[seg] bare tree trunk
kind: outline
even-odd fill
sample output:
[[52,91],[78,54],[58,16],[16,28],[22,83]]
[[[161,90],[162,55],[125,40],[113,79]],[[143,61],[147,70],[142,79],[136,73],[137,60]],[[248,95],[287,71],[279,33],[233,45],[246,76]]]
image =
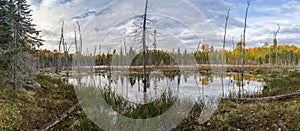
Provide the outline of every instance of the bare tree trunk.
[[78,48],[77,36],[77,32],[74,26],[74,30],[75,42],[75,53],[77,56],[76,52],[77,54]]
[[143,73],[144,77],[143,75],[144,79],[143,77],[144,88],[144,92],[147,92],[147,78],[146,75],[147,75],[146,71],[147,73],[146,68],[146,60],[147,62],[146,56],[147,58],[146,54],[147,56],[146,51],[146,26],[147,16],[148,0],[146,0],[145,9],[143,24],[143,39],[142,37],[143,41],[143,71],[144,71]]
[[243,53],[242,69],[242,89],[244,85],[244,72],[245,58],[245,51],[246,37],[247,22],[247,20],[249,7],[250,5],[250,0],[248,0],[247,4],[246,13],[245,20],[244,29],[243,36],[243,40],[242,47],[243,45],[243,49],[242,53],[243,51],[242,55]]
[[278,61],[278,48],[277,35],[280,29],[280,25],[278,23],[277,27],[278,25],[278,29],[275,31],[274,32],[274,41],[273,42],[275,43],[273,43],[276,49],[276,70],[280,69],[279,68]]
[[67,79],[69,77],[68,64],[68,50],[66,41],[63,45],[64,54],[65,60],[65,68]]
[[79,34],[79,41],[80,45],[79,47],[79,51],[80,55],[79,53],[80,56],[82,52],[82,37],[80,25],[78,21],[77,22]]
[[59,44],[58,59],[56,65],[55,73],[58,74],[59,73],[58,69],[61,63],[61,53],[60,55],[61,51],[61,45],[64,44],[64,38],[63,31],[64,25],[64,21],[63,21],[61,29],[61,36]]
[[127,49],[126,40],[127,34],[125,34],[124,39],[124,48],[125,56],[124,54],[125,60],[124,58],[125,62],[121,64],[124,66],[124,65],[127,66],[129,65],[127,59],[128,59],[127,54]]
[[270,51],[270,47],[268,47],[269,60],[269,71],[270,73],[271,65],[271,60]]
[[230,13],[230,9],[228,9],[226,16],[225,14],[226,18],[225,21],[224,34],[223,45],[222,60],[222,96],[224,96],[224,77],[223,79],[224,75],[224,57],[225,49],[226,41],[227,27]]
[[78,48],[77,37],[76,40],[76,57],[75,62],[77,67],[77,71],[79,72],[77,72],[79,76],[79,79],[81,79],[80,70],[80,65],[81,67],[82,63],[80,63],[80,61],[82,58],[82,38],[80,25],[78,21],[76,22],[77,24],[79,35],[79,46]]
[[[16,66],[15,61],[16,61],[14,56],[11,56],[10,55],[10,60],[11,59],[13,64],[12,65],[12,79],[14,83],[14,88],[13,86],[14,90],[17,86],[16,75]],[[14,50],[17,46],[17,41],[18,43],[17,36],[17,29],[15,28],[17,28],[15,23],[13,23],[14,27],[13,25],[14,29],[13,28],[14,41],[14,46],[10,49]],[[12,57],[12,60],[11,58]]]
[[[233,37],[232,38],[232,43],[233,49],[232,47],[233,51],[234,53],[235,47],[235,43]],[[236,67],[236,60],[235,59],[233,60],[234,68],[235,70]],[[233,53],[234,58],[235,57],[235,54]]]

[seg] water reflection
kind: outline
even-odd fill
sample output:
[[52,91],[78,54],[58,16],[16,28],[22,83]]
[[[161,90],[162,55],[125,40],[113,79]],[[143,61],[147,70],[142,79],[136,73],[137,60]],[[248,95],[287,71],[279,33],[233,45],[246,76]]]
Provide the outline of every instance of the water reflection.
[[[147,84],[147,91],[145,94],[143,91],[143,74],[136,72],[104,72],[82,77],[80,81],[74,79],[70,79],[70,83],[75,85],[80,83],[86,86],[94,86],[98,88],[106,88],[111,87],[111,89],[119,95],[134,103],[143,103],[141,104],[149,103],[155,100],[160,98],[163,93],[169,91],[173,97],[174,96],[184,99],[188,99],[192,101],[199,102],[205,102],[207,98],[234,97],[243,97],[256,94],[261,94],[263,89],[263,84],[254,76],[246,76],[244,80],[244,86],[242,86],[241,80],[241,76],[238,74],[227,74],[223,77],[219,74],[206,73],[190,72],[164,72],[154,71],[147,75],[149,81]],[[223,79],[224,88],[222,88],[222,77]]]

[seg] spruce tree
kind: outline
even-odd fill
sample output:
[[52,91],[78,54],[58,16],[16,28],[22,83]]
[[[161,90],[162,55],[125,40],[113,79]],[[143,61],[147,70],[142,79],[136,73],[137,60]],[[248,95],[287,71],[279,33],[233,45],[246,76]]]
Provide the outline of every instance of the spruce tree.
[[0,0],[0,40],[1,38],[0,43],[0,50],[7,50],[9,48],[9,44],[13,39],[11,34],[12,34],[10,27],[9,20],[9,15],[10,11],[9,13],[8,1],[4,0]]
[[28,80],[32,81],[33,75],[33,69],[34,65],[32,63],[32,53],[35,53],[36,48],[42,45],[42,41],[39,37],[40,31],[36,30],[35,25],[32,23],[30,6],[27,4],[26,0],[0,0],[0,24],[1,22],[0,29],[1,34],[0,37],[1,40],[0,45],[0,49],[4,52],[0,59],[3,64],[3,68],[9,72],[10,72],[10,78],[15,85],[15,87],[19,87],[25,85]]
[[24,49],[27,51],[31,51],[41,46],[42,45],[42,41],[39,37],[38,39],[40,31],[36,30],[35,27],[37,25],[33,24],[32,23],[31,14],[32,10],[30,10],[29,5],[28,5],[26,0],[15,0],[14,5],[15,3],[16,9],[16,16],[15,20],[17,35],[16,35],[18,42],[17,46],[21,47],[24,51]]

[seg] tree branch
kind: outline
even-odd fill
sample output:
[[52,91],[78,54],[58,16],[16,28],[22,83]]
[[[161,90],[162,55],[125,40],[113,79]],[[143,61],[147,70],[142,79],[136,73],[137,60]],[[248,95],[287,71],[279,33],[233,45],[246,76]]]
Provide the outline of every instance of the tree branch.
[[76,104],[71,107],[71,108],[61,115],[56,119],[50,122],[49,122],[44,125],[39,129],[37,130],[42,131],[48,130],[53,127],[57,124],[64,120],[64,119],[76,109],[76,107],[80,105],[79,103]]

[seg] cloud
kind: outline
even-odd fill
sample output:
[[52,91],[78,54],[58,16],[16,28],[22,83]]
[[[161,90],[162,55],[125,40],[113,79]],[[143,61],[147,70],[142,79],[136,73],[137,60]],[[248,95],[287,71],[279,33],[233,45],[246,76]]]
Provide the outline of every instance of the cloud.
[[96,14],[96,12],[94,11],[91,11],[87,12],[79,16],[76,16],[72,18],[74,19],[83,19],[88,17],[94,14]]
[[[42,31],[41,36],[46,40],[44,48],[50,49],[56,46],[60,36],[60,30],[62,22],[65,21],[65,38],[67,42],[72,43],[74,35],[74,29],[77,20],[81,23],[84,44],[86,47],[105,46],[120,46],[124,38],[124,33],[134,32],[133,23],[137,23],[141,20],[138,16],[142,15],[144,10],[144,1],[138,0],[100,0],[102,1],[89,0],[29,0],[33,14],[34,23],[37,24],[37,28]],[[206,42],[218,48],[222,43],[221,39],[224,33],[225,12],[231,8],[227,37],[227,48],[232,48],[232,37],[235,42],[239,41],[243,29],[246,3],[245,1],[225,0],[212,1],[210,0],[151,0],[149,4],[149,19],[155,20],[155,26],[159,33],[158,40],[162,47],[167,49],[178,48],[188,48],[195,51],[200,41],[206,38]],[[267,41],[272,42],[273,33],[279,23],[281,27],[278,37],[280,43],[295,43],[300,36],[300,19],[296,17],[300,16],[300,2],[296,0],[284,1],[286,0],[270,1],[265,5],[266,0],[254,0],[250,6],[247,27],[247,46],[251,47],[256,46],[261,46],[258,44]],[[132,41],[131,45],[140,44],[141,35],[137,39],[127,38],[128,44]],[[106,35],[111,37],[110,40],[102,41]]]

